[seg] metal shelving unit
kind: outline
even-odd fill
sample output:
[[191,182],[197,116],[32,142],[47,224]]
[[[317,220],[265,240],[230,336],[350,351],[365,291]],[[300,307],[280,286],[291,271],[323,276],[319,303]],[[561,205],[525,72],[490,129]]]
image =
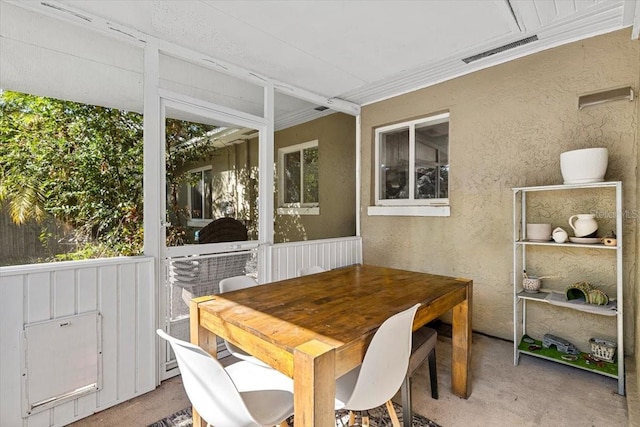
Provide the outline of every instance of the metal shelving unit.
[[[622,214],[622,181],[598,183],[520,187],[513,188],[513,288],[514,342],[514,365],[518,365],[520,354],[526,354],[618,379],[618,394],[625,395],[624,373],[623,294]],[[527,249],[534,246],[539,247],[560,247],[571,248],[577,251],[588,249],[615,251],[616,267],[616,291],[615,302],[604,306],[569,304],[560,302],[547,292],[533,294],[522,291],[522,272],[527,266]],[[604,189],[612,189],[615,194],[616,213],[615,217],[617,246],[607,246],[600,244],[589,244],[528,241],[526,234],[527,212],[527,194],[533,192],[543,192],[565,190]],[[539,304],[541,303],[555,305],[560,310],[574,310],[585,311],[602,317],[604,322],[608,318],[615,317],[617,338],[617,362],[603,364],[585,363],[581,355],[577,361],[571,361],[529,350],[523,340],[526,335],[527,319],[527,304]]]

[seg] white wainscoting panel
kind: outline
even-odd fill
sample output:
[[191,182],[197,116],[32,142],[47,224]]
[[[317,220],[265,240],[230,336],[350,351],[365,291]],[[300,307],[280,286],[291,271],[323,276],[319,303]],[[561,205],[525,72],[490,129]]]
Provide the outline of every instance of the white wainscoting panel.
[[326,269],[330,269],[362,263],[362,237],[346,237],[339,238],[276,244],[271,247],[272,273],[272,281],[282,280],[298,276],[299,269],[316,265]]
[[[153,257],[131,257],[6,267],[0,268],[0,379],[0,426],[31,427],[63,426],[152,390],[156,387],[155,293],[153,287]],[[103,382],[101,390],[58,405],[50,409],[22,418],[21,399],[21,356],[20,337],[25,325],[84,313],[98,311],[102,317],[102,358]],[[48,354],[41,354],[44,360]]]

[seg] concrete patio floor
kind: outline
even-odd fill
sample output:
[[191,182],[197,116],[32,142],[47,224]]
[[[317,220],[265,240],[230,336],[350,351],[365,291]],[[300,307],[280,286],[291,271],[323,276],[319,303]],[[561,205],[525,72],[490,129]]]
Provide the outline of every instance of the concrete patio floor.
[[[472,394],[467,401],[450,394],[450,357],[451,339],[440,334],[438,341],[437,351],[440,398],[434,401],[430,396],[427,365],[422,366],[413,380],[413,410],[431,419],[444,427],[491,426],[590,426],[595,427],[640,426],[639,407],[637,395],[621,396],[616,393],[617,380],[523,355],[518,366],[513,366],[512,343],[478,334],[473,334]],[[165,381],[155,391],[72,424],[73,427],[132,426],[144,426],[163,418],[189,405],[180,377]],[[635,379],[633,366],[627,365],[627,378]],[[627,390],[637,390],[636,384],[627,384]],[[399,394],[394,400],[399,401]]]

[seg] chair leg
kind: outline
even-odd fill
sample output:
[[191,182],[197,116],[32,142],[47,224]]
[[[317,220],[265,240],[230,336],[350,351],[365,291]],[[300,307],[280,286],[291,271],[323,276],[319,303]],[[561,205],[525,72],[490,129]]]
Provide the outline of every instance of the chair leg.
[[355,424],[355,415],[353,411],[349,411],[349,421],[348,425],[350,426],[354,426]]
[[403,411],[403,427],[412,427],[412,417],[411,394],[411,380],[409,376],[406,376],[401,386],[401,399]]
[[438,387],[436,357],[436,353],[435,348],[430,352],[428,358],[430,377],[430,382],[432,398],[434,399],[438,399],[439,395],[438,391]]
[[395,409],[391,400],[390,400],[386,402],[386,406],[389,413],[390,417],[393,427],[400,427],[399,419],[398,418]]

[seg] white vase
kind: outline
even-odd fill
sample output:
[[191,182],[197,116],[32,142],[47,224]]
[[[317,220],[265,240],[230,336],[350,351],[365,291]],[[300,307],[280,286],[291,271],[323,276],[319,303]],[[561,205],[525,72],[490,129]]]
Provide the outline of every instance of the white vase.
[[562,153],[560,157],[561,171],[564,180],[564,184],[578,184],[598,182],[602,182],[607,169],[608,161],[608,148],[589,148],[569,151]]

